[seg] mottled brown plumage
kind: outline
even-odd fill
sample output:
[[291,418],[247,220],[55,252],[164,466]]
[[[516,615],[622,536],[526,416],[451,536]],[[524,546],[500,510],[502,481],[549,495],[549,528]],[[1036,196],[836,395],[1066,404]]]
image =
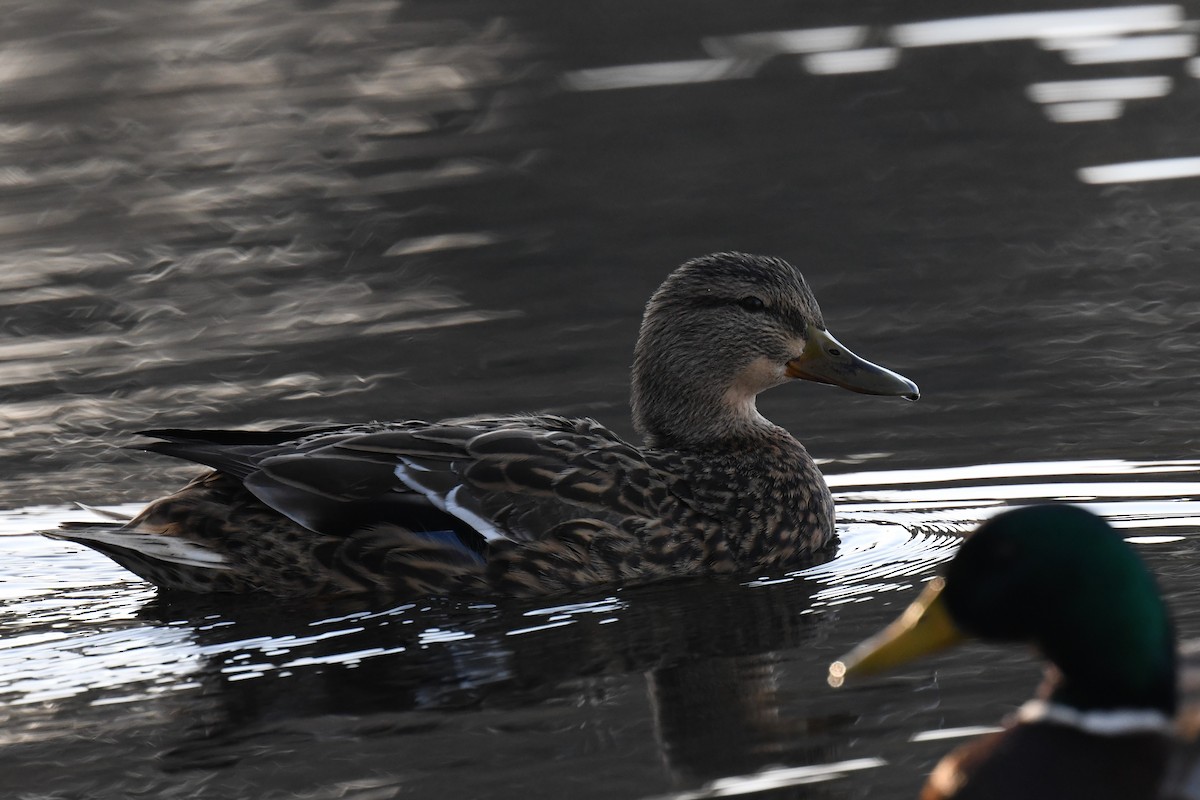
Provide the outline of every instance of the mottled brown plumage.
[[606,583],[771,570],[800,562],[833,542],[833,504],[823,478],[801,443],[756,412],[757,393],[794,378],[836,384],[856,391],[917,397],[916,385],[849,352],[828,334],[814,298],[796,269],[778,259],[726,252],[690,261],[671,274],[648,304],[634,359],[633,418],[647,445],[635,448],[593,420],[537,415],[316,427],[289,431],[147,431],[160,440],[141,448],[205,464],[215,469],[124,524],[71,525],[51,535],[88,544],[161,587],[191,591],[268,591],[282,596],[378,591],[406,594],[486,592],[520,595],[549,593]]

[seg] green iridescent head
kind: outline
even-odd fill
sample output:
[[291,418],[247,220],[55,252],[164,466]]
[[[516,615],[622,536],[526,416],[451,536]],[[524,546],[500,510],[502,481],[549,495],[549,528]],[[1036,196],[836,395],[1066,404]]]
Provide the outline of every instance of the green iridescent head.
[[1032,642],[1062,674],[1050,699],[1082,710],[1152,708],[1172,715],[1176,707],[1175,640],[1171,619],[1154,579],[1136,552],[1104,519],[1073,505],[1054,504],[1025,507],[1002,513],[984,523],[965,540],[943,575],[896,623],[852,652],[830,670],[836,676],[877,671],[970,637],[991,641]]

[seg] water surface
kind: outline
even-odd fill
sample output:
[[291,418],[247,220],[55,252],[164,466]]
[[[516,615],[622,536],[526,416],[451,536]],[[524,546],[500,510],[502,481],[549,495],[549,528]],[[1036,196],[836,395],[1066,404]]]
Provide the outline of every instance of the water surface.
[[[97,6],[58,0],[8,8],[0,78],[0,510],[0,794],[75,797],[685,797],[707,792],[789,797],[909,798],[958,730],[993,724],[1030,694],[1040,669],[1025,652],[976,646],[836,693],[823,683],[827,664],[896,613],[979,520],[1003,507],[1046,498],[1079,501],[1118,524],[1159,575],[1185,640],[1200,636],[1196,572],[1198,283],[1196,8],[1156,3],[1093,10],[1087,3],[779,3],[576,2],[561,8],[509,0],[442,3],[253,1],[167,5],[131,0]],[[29,534],[81,514],[72,501],[129,511],[195,474],[193,467],[123,450],[143,427],[236,427],[540,410],[596,416],[628,436],[627,371],[644,299],[677,262],[722,248],[779,254],[804,269],[835,335],[862,354],[914,378],[924,393],[916,405],[804,384],[769,392],[759,408],[798,435],[820,460],[838,499],[842,545],[835,560],[795,574],[677,583],[527,602],[288,603],[241,599],[168,600],[94,552]]]

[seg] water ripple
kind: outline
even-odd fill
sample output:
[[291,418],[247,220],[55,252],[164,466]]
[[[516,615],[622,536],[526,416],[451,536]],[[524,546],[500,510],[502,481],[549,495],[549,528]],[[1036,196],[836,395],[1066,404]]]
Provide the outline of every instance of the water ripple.
[[[500,605],[470,602],[447,610],[437,603],[408,603],[382,609],[358,609],[285,622],[282,630],[250,624],[250,618],[219,609],[203,616],[148,620],[142,610],[154,591],[96,553],[19,534],[80,516],[80,510],[63,507],[35,507],[0,513],[0,543],[6,563],[22,565],[3,585],[5,605],[0,613],[0,695],[10,703],[33,704],[79,695],[109,703],[114,692],[125,702],[194,685],[209,663],[231,679],[251,680],[332,666],[349,667],[399,654],[453,649],[464,674],[508,674],[505,638],[562,637],[563,630],[587,621],[589,630],[637,616],[629,597],[617,594],[567,603],[535,604],[494,629],[492,620],[510,619]],[[971,466],[949,469],[864,472],[831,476],[839,506],[840,550],[831,561],[781,576],[764,576],[745,585],[751,591],[772,591],[797,582],[815,587],[799,615],[812,615],[843,604],[866,602],[920,583],[953,554],[963,534],[1010,503],[1075,498],[1120,526],[1143,532],[1130,537],[1141,548],[1169,547],[1200,526],[1200,481],[1178,480],[1200,471],[1197,461],[1103,461]],[[136,512],[137,504],[111,509],[126,514]]]

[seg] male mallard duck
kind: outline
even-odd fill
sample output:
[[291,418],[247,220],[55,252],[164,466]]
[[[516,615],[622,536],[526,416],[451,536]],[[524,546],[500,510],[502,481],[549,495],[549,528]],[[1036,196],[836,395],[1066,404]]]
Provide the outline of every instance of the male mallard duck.
[[1155,798],[1166,771],[1176,702],[1176,660],[1173,627],[1154,580],[1134,550],[1102,518],[1070,505],[1037,505],[1006,512],[987,521],[965,540],[948,567],[893,624],[830,667],[831,683],[838,686],[847,675],[872,673],[954,644],[967,635],[990,641],[1032,642],[1054,666],[1039,698],[1024,704],[1002,731],[976,739],[945,757],[932,772],[921,796],[922,800],[997,798],[1031,800]]
[[645,447],[630,445],[593,420],[543,415],[380,423],[265,431],[146,430],[160,441],[139,448],[187,459],[215,469],[122,524],[70,524],[50,535],[86,544],[160,587],[200,592],[261,590],[284,596],[375,591],[414,594],[478,591],[534,595],[601,583],[778,568],[828,546],[834,536],[832,500],[823,478],[802,444],[756,411],[757,393],[795,378],[834,384],[857,392],[918,398],[915,383],[856,356],[830,336],[812,293],[797,269],[777,258],[723,252],[686,262],[665,280],[647,306],[636,349],[632,377],[632,412]]

